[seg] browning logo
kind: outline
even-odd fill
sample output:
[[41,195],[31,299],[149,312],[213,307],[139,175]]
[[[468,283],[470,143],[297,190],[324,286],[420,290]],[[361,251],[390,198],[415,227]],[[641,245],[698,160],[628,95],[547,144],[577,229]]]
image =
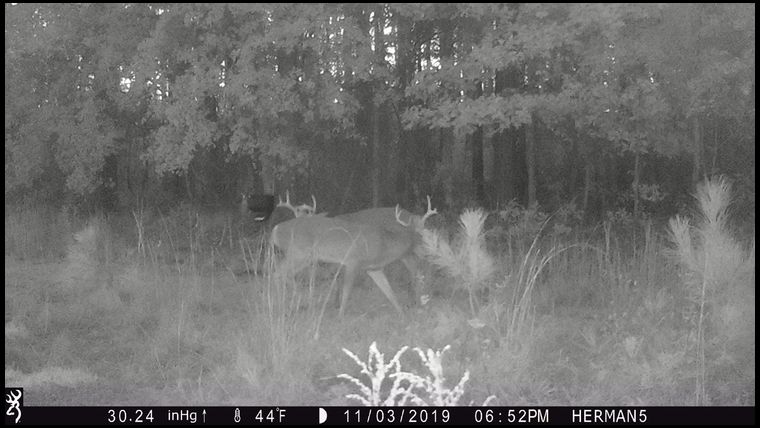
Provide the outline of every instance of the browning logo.
[[18,424],[21,418],[21,407],[23,407],[23,388],[5,388],[6,404],[6,411],[5,424]]

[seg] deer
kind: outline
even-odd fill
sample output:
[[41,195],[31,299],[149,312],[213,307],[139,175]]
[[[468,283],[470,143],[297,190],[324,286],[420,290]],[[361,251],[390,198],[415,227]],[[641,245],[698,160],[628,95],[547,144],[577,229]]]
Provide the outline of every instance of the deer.
[[[290,220],[277,224],[272,231],[272,243],[286,254],[282,263],[286,266],[290,265],[299,270],[304,267],[312,260],[337,264],[345,268],[339,310],[339,317],[344,315],[350,293],[357,276],[364,271],[371,278],[399,314],[404,314],[383,271],[385,266],[397,260],[402,260],[411,254],[416,240],[415,232],[423,227],[426,219],[437,213],[437,209],[432,209],[428,196],[428,212],[423,216],[416,216],[402,210],[397,205],[393,213],[394,224],[387,220],[387,209],[365,210],[370,214],[358,212],[341,217],[327,217],[321,214],[316,214],[316,201],[312,195],[313,205],[308,209],[293,207],[286,195],[286,202],[281,202],[276,206],[289,208],[296,217]],[[373,219],[382,219],[373,224],[361,222],[355,219]],[[407,222],[400,219],[406,212]]]
[[[395,235],[407,236],[412,239],[412,248],[399,259],[404,265],[409,273],[411,281],[411,286],[409,290],[411,300],[418,302],[421,298],[419,287],[418,270],[418,258],[421,257],[417,250],[417,242],[419,239],[416,235],[424,225],[419,224],[421,217],[413,214],[406,210],[398,208],[398,204],[395,208],[391,207],[371,208],[335,216],[337,218],[360,224],[375,225],[380,227]],[[430,198],[428,195],[428,210],[431,211]]]
[[[274,196],[269,194],[252,194],[241,192],[240,214],[244,216],[252,213],[254,221],[259,223],[267,221],[275,208],[283,205],[279,205],[275,206],[274,201]],[[295,209],[294,213],[297,217],[310,215],[314,215],[316,211],[316,200],[312,194],[313,205],[304,204],[294,207],[290,204],[289,193],[290,192],[286,191],[286,203],[283,203],[280,197],[278,203],[287,205],[290,209]]]
[[250,194],[243,192],[241,195],[241,201],[240,210],[241,216],[245,216],[252,212],[254,222],[262,222],[268,219],[275,207],[274,200],[274,196],[269,194]]

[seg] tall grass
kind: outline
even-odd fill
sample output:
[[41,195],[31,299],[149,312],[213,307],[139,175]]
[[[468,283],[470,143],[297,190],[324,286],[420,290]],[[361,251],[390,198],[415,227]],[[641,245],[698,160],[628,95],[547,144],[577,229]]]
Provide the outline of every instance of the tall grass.
[[[673,220],[674,259],[664,257],[662,228],[655,222],[636,223],[618,215],[596,229],[567,231],[545,222],[552,216],[535,213],[528,228],[493,233],[482,213],[464,215],[451,241],[442,229],[428,259],[440,268],[431,281],[444,294],[400,318],[385,309],[374,311],[379,292],[353,302],[354,311],[340,319],[331,304],[337,285],[338,269],[312,266],[297,273],[277,263],[278,256],[264,239],[241,233],[230,250],[227,221],[217,224],[187,211],[132,213],[130,230],[121,229],[118,218],[101,216],[79,221],[51,211],[30,222],[34,212],[11,215],[12,242],[30,243],[6,245],[6,254],[46,257],[40,250],[52,238],[31,232],[26,239],[17,230],[59,224],[63,243],[54,263],[41,264],[45,272],[34,277],[37,263],[6,267],[6,367],[31,367],[34,375],[83,366],[85,374],[107,374],[116,384],[148,386],[171,398],[170,402],[236,403],[243,399],[272,404],[346,404],[347,385],[335,376],[348,371],[339,349],[362,349],[375,340],[400,349],[405,342],[422,349],[442,349],[450,343],[448,374],[455,382],[437,391],[438,398],[450,401],[497,394],[500,402],[518,403],[611,405],[632,404],[682,405],[697,402],[708,404],[752,404],[754,399],[754,242],[743,246],[727,237],[730,210],[708,209],[726,198],[706,187],[697,194],[708,206],[698,218]],[[471,370],[465,396],[455,383],[467,368]],[[430,367],[430,352],[420,351],[435,383],[439,364]],[[371,349],[367,369],[377,379],[377,355]],[[378,398],[354,382],[368,403]],[[418,376],[420,390],[431,388]],[[16,369],[19,379],[29,374]]]
[[68,212],[44,206],[23,204],[14,206],[6,206],[5,215],[5,254],[24,260],[53,260],[62,258],[66,254],[66,250],[72,231],[72,224],[73,218]]

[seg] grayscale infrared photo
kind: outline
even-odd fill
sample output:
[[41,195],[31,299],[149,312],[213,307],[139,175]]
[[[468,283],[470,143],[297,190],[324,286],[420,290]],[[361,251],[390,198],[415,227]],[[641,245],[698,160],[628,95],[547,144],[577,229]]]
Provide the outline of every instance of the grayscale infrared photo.
[[5,3],[5,424],[396,424],[447,425],[611,423],[755,424],[755,5],[751,3],[556,3]]

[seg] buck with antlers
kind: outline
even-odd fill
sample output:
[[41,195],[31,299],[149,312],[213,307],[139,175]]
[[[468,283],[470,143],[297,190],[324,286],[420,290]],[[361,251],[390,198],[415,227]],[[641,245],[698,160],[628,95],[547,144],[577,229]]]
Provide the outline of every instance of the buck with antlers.
[[[416,250],[419,239],[418,232],[424,225],[423,217],[411,213],[398,207],[371,208],[336,216],[337,218],[355,223],[378,226],[400,239],[406,239],[412,242],[411,249],[398,259],[403,263],[409,273],[410,279],[409,295],[411,301],[418,302],[422,299],[421,283],[418,273],[418,255]],[[430,201],[428,196],[428,213],[425,219],[438,211],[431,210]]]
[[334,218],[325,217],[316,213],[316,202],[307,209],[303,206],[293,207],[287,198],[285,202],[280,201],[278,207],[290,208],[297,217],[274,226],[272,233],[272,242],[286,254],[284,264],[298,270],[307,265],[310,260],[314,260],[342,265],[345,269],[344,274],[339,312],[340,316],[344,315],[350,292],[357,276],[365,271],[385,295],[399,313],[403,312],[383,271],[384,266],[401,259],[411,271],[414,244],[416,240],[416,231],[424,227],[425,220],[438,211],[430,207],[430,197],[428,197],[428,212],[423,216],[417,216],[400,209],[385,208],[371,209]]

